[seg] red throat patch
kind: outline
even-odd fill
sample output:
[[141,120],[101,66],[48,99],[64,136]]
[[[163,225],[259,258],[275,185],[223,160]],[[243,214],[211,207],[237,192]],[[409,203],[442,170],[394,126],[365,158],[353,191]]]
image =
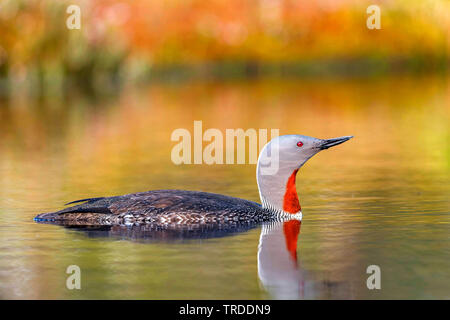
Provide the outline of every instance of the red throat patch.
[[286,185],[286,190],[283,201],[283,210],[286,212],[292,213],[293,214],[298,213],[301,209],[296,189],[296,175],[299,169],[295,169],[289,178]]

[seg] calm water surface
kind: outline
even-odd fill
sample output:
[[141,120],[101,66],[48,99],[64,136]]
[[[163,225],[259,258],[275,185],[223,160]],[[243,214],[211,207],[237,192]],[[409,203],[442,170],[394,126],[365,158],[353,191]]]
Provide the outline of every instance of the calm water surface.
[[[265,81],[203,84],[153,85],[138,89],[127,89],[115,96],[99,99],[80,96],[35,100],[18,96],[0,104],[0,299],[60,298],[103,299],[265,299],[269,298],[312,299],[450,298],[450,170],[449,117],[450,87],[447,79],[437,78],[406,79],[397,78],[379,80]],[[171,161],[171,132],[177,128],[185,128],[193,132],[193,120],[202,120],[204,129],[211,128],[280,128],[280,134],[298,133],[323,138],[353,134],[355,138],[344,144],[316,155],[299,172],[297,183],[304,216],[301,223],[267,225],[220,237],[186,238],[157,238],[139,237],[139,232],[85,231],[35,223],[32,219],[37,213],[59,209],[64,203],[81,198],[113,195],[164,188],[203,190],[259,201],[255,178],[255,165],[194,165],[176,166]],[[82,273],[82,290],[66,289],[66,267],[78,264]],[[368,290],[366,268],[370,265],[380,265],[382,275],[381,290]]]

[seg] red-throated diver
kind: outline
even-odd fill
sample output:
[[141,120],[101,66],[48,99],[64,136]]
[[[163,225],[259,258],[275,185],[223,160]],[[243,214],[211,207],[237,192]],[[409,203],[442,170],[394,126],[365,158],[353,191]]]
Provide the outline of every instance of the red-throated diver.
[[301,166],[310,158],[320,151],[339,144],[349,140],[353,136],[347,136],[330,139],[321,139],[300,135],[283,135],[275,138],[265,145],[258,158],[257,171],[257,182],[262,204],[238,198],[205,192],[177,190],[157,190],[118,196],[82,199],[67,204],[85,202],[56,212],[44,213],[37,215],[35,221],[48,221],[65,224],[73,222],[79,225],[91,225],[140,224],[146,223],[161,225],[248,222],[259,222],[272,220],[278,218],[294,218],[301,219],[302,214],[295,184],[296,175]]

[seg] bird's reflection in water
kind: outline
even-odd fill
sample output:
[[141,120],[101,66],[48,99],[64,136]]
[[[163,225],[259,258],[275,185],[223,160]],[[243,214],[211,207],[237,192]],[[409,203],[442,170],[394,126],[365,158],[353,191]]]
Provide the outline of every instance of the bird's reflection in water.
[[[96,225],[72,224],[74,223],[67,224],[57,223],[65,228],[85,233],[89,238],[106,238],[135,241],[148,243],[157,242],[181,242],[199,239],[220,238],[248,231],[261,225],[255,222],[230,222],[228,223],[182,224],[174,224],[160,225],[156,224],[112,225]],[[54,224],[50,222],[45,222],[48,224]]]
[[258,249],[258,276],[263,286],[274,299],[302,299],[304,296],[304,276],[302,271],[299,267],[297,256],[297,244],[301,226],[301,221],[297,220],[288,220],[290,221],[267,223],[263,224]]
[[[81,231],[91,238],[105,238],[136,241],[148,243],[173,242],[185,242],[197,239],[220,238],[245,232],[261,226],[261,231],[258,248],[257,262],[259,280],[263,287],[273,299],[309,299],[350,298],[348,286],[344,283],[329,280],[327,276],[322,277],[314,272],[309,272],[302,268],[297,247],[301,226],[301,220],[287,220],[261,223],[251,222],[246,222],[194,224],[185,225],[181,224],[157,225],[146,224],[136,225],[104,225],[100,226],[77,224],[57,224],[72,230]],[[50,222],[46,224],[55,224]]]
[[263,224],[260,237],[258,249],[258,274],[261,284],[273,299],[347,299],[351,298],[351,291],[347,282],[331,280],[328,275],[322,273],[317,270],[306,270],[301,264],[297,246],[301,228],[301,221],[297,220],[288,220],[290,221],[267,223]]

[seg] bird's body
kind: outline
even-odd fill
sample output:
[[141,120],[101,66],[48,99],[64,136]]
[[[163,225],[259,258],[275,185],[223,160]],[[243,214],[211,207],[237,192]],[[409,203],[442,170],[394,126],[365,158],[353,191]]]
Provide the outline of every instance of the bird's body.
[[84,203],[52,213],[45,213],[37,216],[36,219],[59,221],[76,221],[88,224],[104,225],[125,224],[139,224],[148,223],[162,225],[187,224],[222,223],[229,223],[241,221],[258,222],[271,220],[274,216],[270,211],[265,209],[258,203],[238,198],[217,194],[197,191],[175,190],[155,190],[119,196],[85,199]]
[[350,136],[324,140],[300,135],[285,135],[273,139],[264,147],[259,156],[257,168],[257,181],[262,205],[255,202],[223,195],[196,191],[174,190],[157,190],[118,196],[85,199],[72,202],[68,204],[85,202],[56,212],[44,213],[39,215],[34,219],[39,222],[51,222],[60,224],[91,225],[118,225],[149,224],[166,226],[177,225],[232,224],[238,222],[252,222],[275,221],[281,218],[302,219],[302,214],[295,183],[297,171],[307,160],[320,151],[349,140]]

